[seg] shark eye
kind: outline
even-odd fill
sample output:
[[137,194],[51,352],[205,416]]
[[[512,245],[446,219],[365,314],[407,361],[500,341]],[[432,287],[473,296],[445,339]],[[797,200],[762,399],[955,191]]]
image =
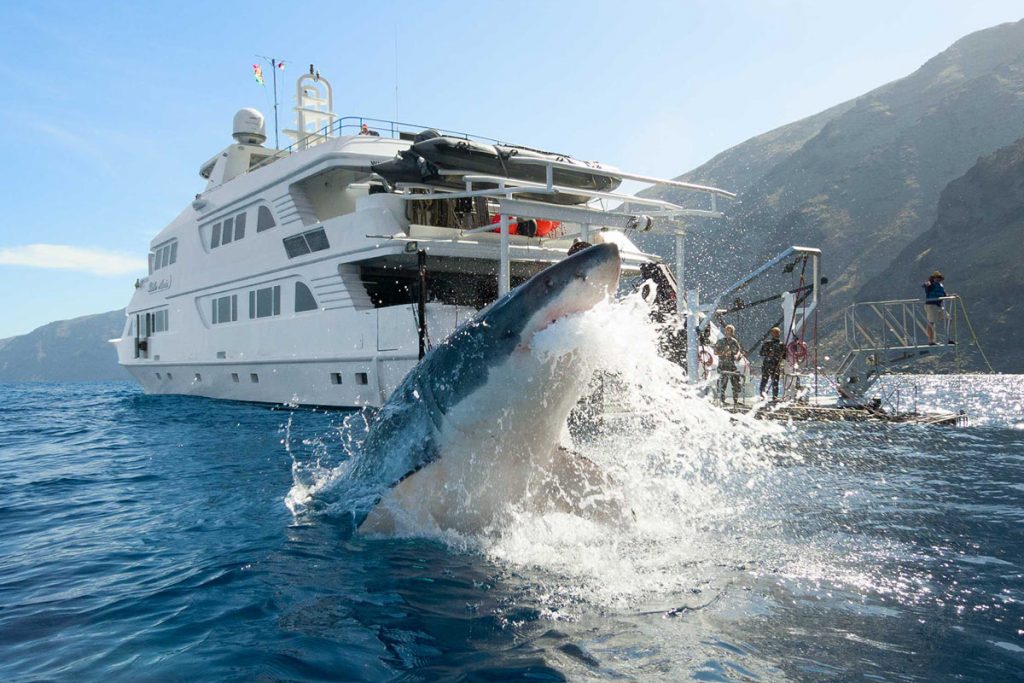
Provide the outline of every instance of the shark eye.
[[549,290],[553,289],[554,285],[553,281],[550,277],[546,277],[544,281],[545,287]]
[[575,278],[579,279],[586,281],[587,277],[584,271],[580,270],[575,273]]

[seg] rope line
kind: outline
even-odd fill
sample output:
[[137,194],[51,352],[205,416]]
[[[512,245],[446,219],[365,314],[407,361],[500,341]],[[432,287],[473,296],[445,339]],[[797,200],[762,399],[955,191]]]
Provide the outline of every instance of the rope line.
[[965,322],[966,322],[971,333],[973,342],[978,349],[986,365],[991,373],[995,374],[995,371],[992,365],[989,361],[979,341],[969,317],[966,305],[963,299],[959,298],[960,305],[963,310]]

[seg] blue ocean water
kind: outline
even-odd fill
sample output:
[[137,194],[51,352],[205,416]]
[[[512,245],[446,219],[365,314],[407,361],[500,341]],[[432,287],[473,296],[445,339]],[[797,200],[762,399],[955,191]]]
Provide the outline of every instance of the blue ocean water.
[[[727,473],[714,477],[715,495],[701,495],[706,478],[693,479],[671,537],[575,535],[572,525],[549,519],[485,542],[460,544],[432,538],[363,538],[327,517],[296,519],[285,506],[296,465],[338,454],[347,440],[345,414],[142,394],[133,384],[0,384],[0,680],[585,680],[1022,681],[1024,639],[1024,376],[920,379],[914,401],[971,412],[973,425],[965,429],[864,424],[787,426],[777,438],[787,451],[759,466],[756,478]],[[651,479],[691,476],[650,468]]]

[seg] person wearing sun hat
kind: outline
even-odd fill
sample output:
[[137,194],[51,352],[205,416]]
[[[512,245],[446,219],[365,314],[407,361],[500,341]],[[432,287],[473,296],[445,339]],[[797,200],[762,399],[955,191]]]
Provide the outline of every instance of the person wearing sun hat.
[[[944,310],[943,299],[947,294],[943,285],[944,278],[941,272],[937,270],[932,273],[927,282],[922,285],[925,290],[925,310],[927,322],[928,345],[936,345],[935,334],[935,324],[945,320],[948,338],[949,326],[949,320],[948,313]],[[949,343],[954,343],[950,338]]]

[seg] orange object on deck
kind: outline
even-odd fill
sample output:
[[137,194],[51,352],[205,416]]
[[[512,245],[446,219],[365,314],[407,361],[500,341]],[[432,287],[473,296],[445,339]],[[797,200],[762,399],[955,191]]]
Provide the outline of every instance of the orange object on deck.
[[[529,219],[515,223],[510,217],[509,228],[509,234],[517,235],[522,234],[529,237],[542,237],[546,236],[561,226],[560,221],[556,221],[539,219]],[[491,218],[491,224],[496,224],[500,223],[500,215],[496,215]],[[520,222],[523,226],[523,232],[520,231]],[[494,232],[500,232],[500,228],[493,231]]]

